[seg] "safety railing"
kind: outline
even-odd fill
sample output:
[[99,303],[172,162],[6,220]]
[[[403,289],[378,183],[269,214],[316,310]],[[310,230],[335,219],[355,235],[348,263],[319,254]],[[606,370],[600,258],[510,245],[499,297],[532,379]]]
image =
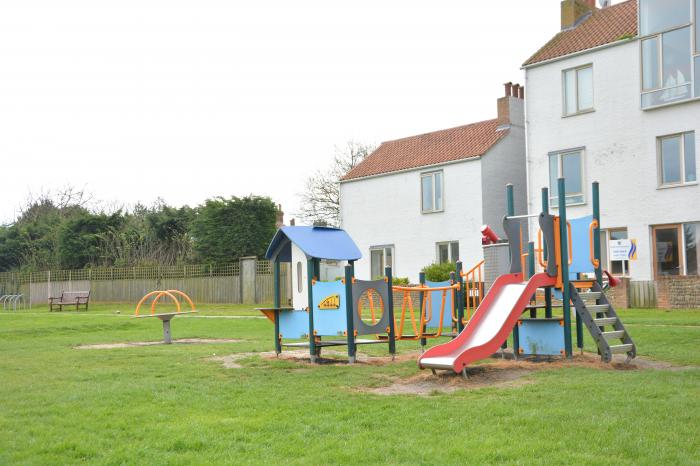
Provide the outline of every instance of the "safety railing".
[[478,307],[483,299],[483,285],[483,270],[484,260],[481,260],[470,269],[466,271],[462,271],[461,275],[464,280],[465,286],[465,315],[462,323],[465,324],[470,319],[472,314]]

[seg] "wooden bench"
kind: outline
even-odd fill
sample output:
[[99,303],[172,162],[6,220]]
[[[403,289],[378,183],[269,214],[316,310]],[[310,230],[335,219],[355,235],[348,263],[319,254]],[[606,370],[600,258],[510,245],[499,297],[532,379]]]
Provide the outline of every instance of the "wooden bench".
[[87,311],[88,307],[90,292],[88,291],[63,291],[60,297],[50,297],[49,300],[50,311],[62,311],[64,306],[75,306],[75,310],[79,310],[81,306]]

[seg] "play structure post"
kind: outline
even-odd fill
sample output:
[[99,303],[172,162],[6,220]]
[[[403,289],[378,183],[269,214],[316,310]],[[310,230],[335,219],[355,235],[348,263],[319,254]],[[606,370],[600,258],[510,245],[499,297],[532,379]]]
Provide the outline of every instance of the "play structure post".
[[[551,288],[547,287],[544,291],[545,305],[545,318],[552,318],[552,297]],[[545,214],[549,214],[549,192],[548,188],[544,187],[542,189],[541,201],[542,199],[542,210]],[[548,260],[547,253],[546,241],[543,237],[542,256],[545,261]]]
[[274,320],[275,342],[275,351],[277,355],[281,353],[280,328],[279,320],[280,316],[281,299],[280,280],[280,263],[278,258],[276,257],[273,264],[274,282]]
[[393,303],[393,289],[392,268],[388,265],[385,269],[385,273],[387,280],[388,286],[387,301],[387,310],[389,314],[389,332],[388,330],[389,350],[390,354],[394,355],[396,351],[395,330],[394,312]]
[[593,218],[597,223],[598,226],[595,228],[593,233],[594,257],[598,262],[598,267],[595,268],[595,272],[596,278],[600,286],[602,287],[602,270],[601,255],[600,232],[600,216],[599,193],[599,183],[595,180],[592,184],[592,196]]
[[[419,272],[419,283],[421,286],[425,285],[426,280],[424,272]],[[419,295],[419,300],[421,308],[421,315],[422,313],[422,307],[424,302],[425,292],[420,290]],[[420,343],[422,350],[426,346],[427,342],[427,338],[421,338]],[[421,326],[422,329],[421,334],[425,334],[426,330],[426,323],[422,323]],[[410,295],[409,298],[410,300]]]
[[349,264],[345,266],[344,274],[346,302],[347,336],[348,358],[350,364],[354,363],[356,359],[356,351],[354,321],[352,288],[353,272],[353,264]]
[[514,216],[515,214],[514,203],[514,193],[513,184],[509,183],[506,185],[507,205],[507,215],[510,216]]
[[[535,247],[534,242],[530,241],[528,244],[528,259],[527,263],[528,269],[528,281],[535,273]],[[537,310],[538,309],[534,308],[530,310],[530,318],[537,318]]]
[[312,288],[313,284],[315,267],[315,259],[309,258],[311,259],[307,259],[307,283],[308,293],[307,291],[308,301],[309,329],[309,349],[311,362],[315,362],[318,354],[317,353],[314,331],[313,306],[313,292]]
[[464,278],[462,276],[463,265],[461,261],[456,261],[456,275],[460,288],[456,294],[457,300],[456,307],[457,305],[457,330],[459,334],[463,329],[463,324],[465,305],[466,299],[469,299],[469,292],[465,289],[466,285]]
[[565,346],[566,358],[572,358],[573,354],[572,349],[570,302],[568,255],[568,233],[566,213],[566,199],[565,180],[562,176],[558,181],[559,224],[560,244],[560,252],[561,262],[560,266],[562,283],[564,332]]

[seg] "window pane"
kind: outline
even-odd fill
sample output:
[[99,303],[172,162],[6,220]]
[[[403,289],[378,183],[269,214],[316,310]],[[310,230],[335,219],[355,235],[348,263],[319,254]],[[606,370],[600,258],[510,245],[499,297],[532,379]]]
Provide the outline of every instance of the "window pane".
[[432,178],[431,174],[426,176],[422,176],[421,180],[422,186],[422,211],[433,211],[433,201]]
[[448,245],[446,244],[441,244],[439,245],[438,246],[438,259],[439,263],[442,263],[449,262],[448,251]]
[[297,262],[297,289],[298,293],[301,293],[303,289],[303,285],[302,280],[303,282],[302,269],[302,264],[299,260],[299,262]]
[[663,34],[662,42],[663,62],[663,87],[672,87],[690,82],[691,74],[690,69],[691,65],[690,38],[690,28],[688,27]]
[[676,227],[670,227],[668,228],[655,228],[655,248],[656,252],[655,263],[655,269],[658,275],[680,275],[679,243],[678,230]]
[[575,194],[582,193],[581,153],[578,152],[564,154],[562,157],[563,169],[563,173],[565,180],[567,197],[570,194]]
[[653,38],[642,41],[642,53],[643,75],[643,89],[646,90],[655,89],[660,87],[659,70],[659,40],[657,36]]
[[593,76],[592,67],[587,67],[577,71],[578,99],[578,110],[593,109]]
[[375,250],[371,250],[371,278],[374,279],[383,276],[383,268],[384,270],[383,261],[383,252],[380,248]]
[[[695,81],[695,96],[700,98],[700,55],[694,58],[695,69],[694,71]],[[697,28],[698,30],[696,33],[700,39],[700,24]],[[700,54],[700,49],[699,52]]]
[[455,262],[460,259],[459,258],[459,242],[452,242],[451,244],[450,242],[451,256],[451,262]]
[[645,35],[670,29],[690,22],[690,2],[687,0],[640,0],[640,23],[641,35]]
[[684,135],[685,140],[684,143],[685,178],[685,182],[693,182],[697,180],[696,166],[695,141],[695,132],[689,132]]
[[443,193],[442,182],[442,172],[438,172],[434,174],[435,186],[435,210],[442,210],[443,206],[442,191]]
[[550,197],[555,200],[558,196],[558,186],[557,182],[558,176],[558,154],[554,154],[549,156],[549,162],[550,184]]
[[693,224],[687,224],[683,226],[685,239],[685,243],[686,271],[687,275],[699,275],[698,264],[700,261],[700,239],[699,235],[700,231],[700,223],[695,223]]
[[[697,30],[700,26],[700,0],[695,0],[695,25],[696,29],[695,46],[695,52],[700,54],[700,31]],[[694,74],[697,78],[698,73]],[[698,61],[696,58],[696,64]],[[696,94],[700,96],[700,93]]]
[[642,107],[645,108],[652,106],[675,102],[684,99],[690,98],[692,94],[692,88],[689,82],[688,84],[669,89],[663,89],[653,92],[647,93],[642,95]]
[[622,229],[624,230],[611,230],[610,233],[610,239],[613,240],[619,240],[626,239],[628,238],[628,234],[626,229]]
[[[391,267],[393,267],[393,248],[385,248],[385,250],[386,266]],[[384,271],[382,269],[382,276]]]
[[675,136],[673,137],[665,138],[661,139],[661,154],[662,184],[677,183],[681,181],[680,154],[680,147],[681,141],[680,136]]
[[564,77],[565,85],[564,83],[565,105],[565,115],[573,114],[577,112],[576,103],[576,85],[575,81],[576,79],[575,70],[570,70],[565,73]]

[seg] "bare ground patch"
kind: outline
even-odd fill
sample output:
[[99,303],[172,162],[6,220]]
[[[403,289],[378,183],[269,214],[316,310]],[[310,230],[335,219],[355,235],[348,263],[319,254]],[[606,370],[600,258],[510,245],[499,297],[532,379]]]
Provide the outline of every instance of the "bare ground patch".
[[[162,341],[125,342],[121,343],[91,344],[89,345],[80,345],[73,347],[76,349],[105,349],[126,348],[148,346],[162,345],[166,344]],[[204,344],[227,343],[237,343],[243,340],[231,339],[216,339],[194,338],[186,338],[184,339],[176,339],[172,340],[172,344]]]

